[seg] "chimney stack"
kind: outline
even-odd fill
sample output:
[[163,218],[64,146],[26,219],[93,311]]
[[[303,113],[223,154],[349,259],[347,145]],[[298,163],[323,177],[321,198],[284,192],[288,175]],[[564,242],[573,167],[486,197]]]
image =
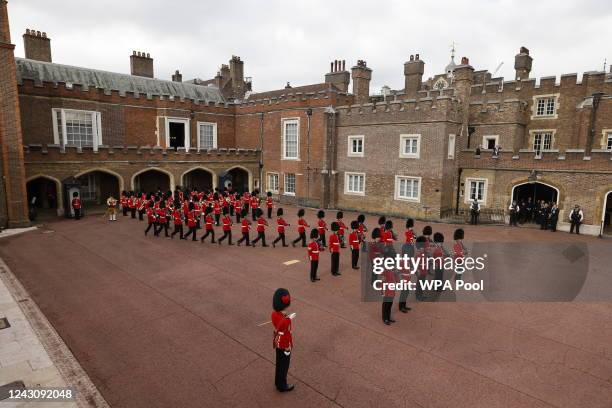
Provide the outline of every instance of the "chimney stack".
[[25,52],[25,57],[28,59],[47,62],[52,62],[50,41],[45,32],[42,32],[31,29],[26,29],[26,32],[23,37]]
[[172,81],[175,82],[182,82],[182,74],[178,71],[180,70],[176,70],[174,74],[172,76]]
[[133,53],[130,57],[130,61],[131,75],[152,78],[154,77],[153,60],[148,53],[142,52],[133,51]]
[[355,99],[355,103],[361,104],[369,102],[369,89],[372,72],[372,70],[367,67],[366,61],[362,60],[358,60],[356,65],[352,68],[353,92]]
[[244,63],[239,56],[232,56],[232,57],[229,63],[230,77],[232,84],[232,97],[236,99],[241,99],[244,97],[246,90],[246,86],[244,78]]
[[422,85],[422,78],[424,71],[424,62],[420,58],[419,54],[414,55],[410,55],[409,61],[405,62],[404,65],[405,87],[404,90],[405,95],[410,96],[416,96]]
[[325,83],[333,84],[337,88],[343,92],[348,92],[348,88],[350,80],[350,76],[349,72],[345,70],[345,60],[336,60],[331,63],[331,71],[325,75]]
[[515,57],[515,63],[514,65],[516,74],[515,79],[518,80],[525,80],[529,78],[530,70],[531,72],[533,58],[529,54],[529,50],[525,47],[521,47],[519,53]]

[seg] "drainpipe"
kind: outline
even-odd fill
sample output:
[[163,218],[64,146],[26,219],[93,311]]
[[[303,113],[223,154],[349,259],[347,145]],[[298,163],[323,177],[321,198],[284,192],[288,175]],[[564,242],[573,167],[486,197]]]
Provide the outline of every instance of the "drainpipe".
[[260,190],[261,190],[263,186],[263,170],[264,162],[263,164],[264,144],[264,112],[260,112],[260,145],[259,166],[259,170]]
[[462,169],[460,166],[458,169],[458,176],[456,194],[456,202],[455,215],[458,215],[459,211],[460,195]]
[[312,108],[308,108],[306,111],[307,119],[307,159],[306,163],[307,181],[306,179],[307,184],[306,205],[308,205],[310,198],[310,141],[311,120],[312,112]]

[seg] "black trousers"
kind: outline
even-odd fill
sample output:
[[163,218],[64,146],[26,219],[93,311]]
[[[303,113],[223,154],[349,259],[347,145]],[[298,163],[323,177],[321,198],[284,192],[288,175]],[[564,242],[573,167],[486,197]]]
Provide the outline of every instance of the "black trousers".
[[246,246],[250,246],[251,245],[250,243],[249,232],[243,232],[242,234],[242,238],[240,238],[237,242],[238,246],[239,245],[243,242],[246,242]]
[[258,235],[251,243],[254,247],[256,243],[261,240],[262,242],[262,246],[267,246],[265,238],[265,232],[258,232]]
[[285,233],[279,233],[278,237],[273,241],[273,245],[275,245],[278,241],[282,241],[282,245],[284,246],[288,246],[286,244],[285,237]]
[[310,265],[310,280],[314,282],[317,277],[317,273],[319,261],[317,260],[311,260]]
[[340,253],[338,252],[332,252],[331,255],[331,271],[332,275],[338,275],[339,273]]
[[407,301],[407,299],[409,295],[409,290],[407,289],[400,291],[399,300],[399,301],[398,305],[400,310],[406,307]]
[[155,234],[155,228],[156,230],[155,224],[150,222],[149,224],[148,222],[148,226],[145,230],[145,235],[147,235],[150,229],[153,228]]
[[550,223],[550,227],[551,231],[556,232],[558,220],[556,219],[551,219]]
[[236,214],[236,222],[238,225],[241,221],[241,216],[240,211],[236,211],[235,216]]
[[[436,268],[435,271],[434,277],[436,281],[440,281],[443,282],[444,280],[444,269],[442,268]],[[438,289],[435,290],[438,292],[442,292],[442,286],[439,286]]]
[[223,231],[223,235],[219,238],[218,242],[219,244],[227,238],[228,238],[228,241],[229,245],[233,245],[232,240],[232,232],[231,230],[229,231]]
[[177,233],[180,233],[180,238],[183,239],[183,227],[182,223],[180,224],[175,224],[174,226],[174,230],[171,235],[172,239]]
[[571,223],[570,230],[570,234],[573,233],[573,232],[575,228],[576,234],[579,234],[579,230],[581,222],[572,220]]
[[214,214],[215,224],[217,226],[219,226],[220,218],[220,214]]
[[294,240],[292,242],[293,246],[294,245],[301,241],[302,243],[302,247],[306,247],[306,233],[304,232],[300,232],[298,237]]
[[165,237],[169,237],[168,230],[168,224],[166,223],[161,223],[163,224],[158,224],[156,228],[155,229],[155,235],[158,237],[163,228],[165,235]]
[[417,280],[416,289],[416,295],[417,299],[419,299],[424,296],[423,288],[421,283],[427,280],[427,276],[426,275],[424,276],[418,276]]
[[211,235],[211,242],[213,243],[217,242],[215,240],[215,235],[214,230],[210,229],[212,230],[206,230],[206,232],[201,238],[201,242],[204,242],[206,238],[210,235]]
[[322,247],[326,247],[326,236],[324,231],[323,233],[319,235],[319,240],[322,246]]
[[135,219],[136,217],[136,208],[134,207],[135,208],[130,208],[131,218]]
[[287,376],[290,364],[291,352],[287,351],[287,355],[285,350],[278,348],[276,350],[276,356],[275,379],[275,385],[278,390],[283,390],[287,388]]
[[473,225],[477,225],[478,223],[478,216],[479,216],[478,212],[474,211],[471,211],[471,219],[470,223]]
[[143,217],[145,212],[144,209],[142,210],[138,210],[138,219],[141,221],[143,221]]
[[234,208],[233,206],[229,206],[229,215],[232,216],[234,215]]
[[256,214],[256,210],[258,209],[254,208],[251,208],[252,220],[255,221],[256,221],[257,217]]
[[359,259],[359,249],[351,249],[351,263],[353,268],[357,268]]
[[127,206],[123,206],[122,209],[123,216],[127,216],[128,211],[128,207]]
[[[180,238],[188,239],[189,235],[190,236],[192,237],[192,241],[196,241],[197,239],[197,228],[195,227],[189,227],[187,234],[183,237]],[[181,227],[182,229],[182,226]]]
[[272,208],[267,208],[267,213],[268,219],[271,219],[272,217]]
[[382,306],[382,320],[385,321],[391,320],[391,311],[393,302],[393,298],[391,297],[386,297],[386,295],[383,299]]
[[74,216],[75,220],[79,220],[81,217],[81,209],[77,209],[76,208],[72,209],[74,210]]

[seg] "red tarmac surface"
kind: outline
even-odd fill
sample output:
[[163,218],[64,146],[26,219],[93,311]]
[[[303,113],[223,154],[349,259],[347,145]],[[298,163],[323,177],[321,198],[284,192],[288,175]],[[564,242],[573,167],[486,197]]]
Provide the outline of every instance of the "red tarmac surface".
[[[144,223],[119,216],[119,222],[109,223],[101,216],[90,216],[80,221],[64,220],[47,224],[40,230],[0,241],[0,254],[35,300],[112,407],[488,407],[612,407],[612,303],[412,303],[413,310],[405,315],[392,308],[396,323],[389,327],[381,323],[379,303],[360,303],[360,272],[351,270],[349,252],[341,253],[342,277],[329,275],[329,254],[323,254],[319,272],[321,282],[310,284],[305,249],[229,247],[143,236]],[[295,345],[289,379],[297,385],[294,393],[278,394],[273,385],[274,360],[271,325],[257,326],[270,318],[272,293],[278,286],[290,289],[293,300],[291,310],[298,313],[294,326]],[[594,238],[522,228],[467,226],[466,237],[476,240],[580,240],[596,242]],[[453,226],[435,224],[434,228],[452,237]],[[593,268],[610,268],[602,259]],[[286,267],[283,262],[295,259],[302,261]],[[275,237],[275,228],[268,228],[268,237]],[[310,211],[306,219],[313,225],[314,215]],[[290,223],[295,210],[286,209]],[[376,217],[368,216],[368,225],[373,226]],[[287,237],[296,234],[292,225]]]

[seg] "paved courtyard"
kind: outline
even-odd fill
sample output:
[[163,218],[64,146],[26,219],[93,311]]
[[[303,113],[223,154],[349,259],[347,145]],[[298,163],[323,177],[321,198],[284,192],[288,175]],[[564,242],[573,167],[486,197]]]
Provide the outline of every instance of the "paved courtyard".
[[[329,254],[323,254],[319,271],[321,282],[309,283],[305,250],[301,248],[237,248],[143,236],[144,223],[121,217],[115,224],[93,215],[78,222],[63,220],[49,223],[31,232],[0,241],[0,255],[25,287],[112,407],[556,407],[612,407],[612,303],[598,302],[546,303],[417,303],[407,315],[393,311],[397,323],[388,327],[381,323],[379,303],[360,303],[360,275],[351,269],[348,252],[341,253],[342,277],[333,278],[329,273]],[[288,395],[276,393],[273,383],[274,360],[271,325],[258,326],[270,318],[272,292],[278,287],[287,287],[293,295],[292,310],[298,314],[294,329],[295,347],[289,374],[297,389]],[[577,241],[602,244],[594,238],[523,228],[492,226],[466,227],[466,238],[477,241]],[[610,256],[597,256],[589,267],[601,273],[609,270]],[[455,226],[434,224],[434,230],[451,237]],[[286,208],[290,223],[296,210]],[[376,217],[368,216],[368,225],[373,228]],[[309,211],[307,219],[313,225],[314,213]],[[301,262],[284,265],[293,259]],[[288,235],[295,235],[293,225]]]

